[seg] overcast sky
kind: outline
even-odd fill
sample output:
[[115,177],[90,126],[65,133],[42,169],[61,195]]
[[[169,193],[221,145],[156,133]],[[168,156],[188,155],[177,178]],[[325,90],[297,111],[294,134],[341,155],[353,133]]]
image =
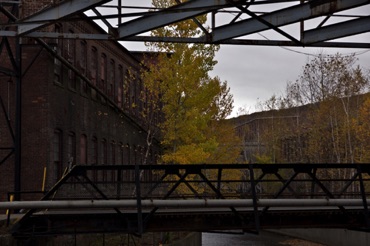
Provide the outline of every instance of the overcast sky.
[[[222,80],[226,80],[234,97],[234,109],[232,117],[236,116],[240,106],[250,113],[255,112],[258,101],[263,102],[275,94],[280,95],[284,92],[287,81],[295,81],[301,73],[303,67],[313,56],[320,53],[329,54],[341,53],[346,54],[356,53],[359,60],[359,64],[366,69],[370,69],[370,50],[358,49],[311,48],[288,48],[284,47],[248,46],[222,45],[220,50],[215,57],[218,63],[211,75],[220,77]],[[142,44],[134,42],[124,42],[123,45],[130,50],[141,50],[145,49]],[[370,33],[369,33],[345,39],[351,41],[369,42],[370,38]],[[368,15],[370,11],[370,6],[366,6],[349,13],[364,14]],[[269,38],[274,38],[276,34],[272,31],[262,32],[263,36],[259,35],[258,39]],[[135,6],[150,6],[151,0],[135,0]],[[312,22],[312,26],[316,26],[316,22]],[[290,29],[295,27],[286,27]],[[228,17],[233,18],[233,16]]]

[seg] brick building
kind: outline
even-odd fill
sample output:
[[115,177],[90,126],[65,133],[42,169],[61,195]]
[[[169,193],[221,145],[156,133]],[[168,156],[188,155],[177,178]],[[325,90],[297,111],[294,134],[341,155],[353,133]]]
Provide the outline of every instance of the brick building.
[[[1,41],[0,80],[0,96],[2,100],[0,111],[0,201],[7,200],[7,192],[15,191],[15,161],[13,136],[15,128],[17,77],[13,70],[17,52],[20,52],[21,76],[21,191],[38,191],[42,189],[44,172],[46,171],[46,189],[50,188],[61,176],[69,164],[103,165],[112,164],[141,164],[146,146],[146,124],[140,113],[145,104],[141,99],[144,88],[140,78],[140,62],[137,55],[131,53],[116,41],[105,41],[74,39],[45,39],[41,41],[30,38],[15,39],[2,37]],[[94,22],[85,20],[83,14],[78,20],[50,25],[46,30],[63,33],[77,33],[81,32],[95,34],[106,33]],[[24,0],[19,6],[19,18],[25,17],[57,1],[46,1]],[[149,163],[155,163],[160,148],[157,140],[150,150]],[[54,56],[50,50],[54,52],[70,64],[66,64]],[[0,12],[0,19],[3,24],[8,17]],[[7,9],[11,12],[11,4]]]

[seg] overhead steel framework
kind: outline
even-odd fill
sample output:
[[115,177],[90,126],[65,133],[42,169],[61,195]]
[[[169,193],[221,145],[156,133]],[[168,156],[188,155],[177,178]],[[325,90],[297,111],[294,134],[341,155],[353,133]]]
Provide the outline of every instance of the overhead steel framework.
[[[52,4],[47,8],[29,17],[21,19],[12,24],[2,22],[0,36],[23,36],[56,38],[57,37],[89,39],[111,39],[124,41],[177,42],[220,44],[297,46],[302,47],[312,46],[319,47],[337,47],[370,48],[369,41],[360,42],[337,40],[342,38],[370,32],[369,0],[226,0],[202,0],[178,1],[177,5],[164,9],[158,9],[134,6],[135,1],[110,0],[88,0],[84,1],[72,0],[66,0],[56,4]],[[71,21],[77,18],[76,14],[87,13],[84,19],[99,20],[107,27],[107,35],[96,35],[85,33],[66,34],[43,32],[41,28],[56,22],[65,21]],[[157,28],[167,26],[188,19],[193,19],[204,33],[197,37],[159,37],[148,35],[148,32]],[[206,14],[210,16],[209,28],[203,26],[196,20],[197,16]],[[268,38],[257,39],[255,35],[265,31],[271,31],[278,34]],[[8,31],[3,28],[9,25],[17,25],[17,31]],[[22,1],[1,1],[6,3]]]
[[[33,15],[23,18],[20,14],[19,8],[23,0],[1,0],[0,5],[0,51],[1,59],[8,59],[8,66],[0,66],[0,76],[8,76],[14,79],[16,83],[16,102],[13,124],[9,119],[9,111],[5,106],[4,101],[0,96],[0,115],[4,115],[13,143],[9,146],[0,146],[0,152],[7,154],[0,156],[0,166],[10,159],[14,154],[15,166],[15,191],[21,191],[20,177],[21,163],[21,97],[22,73],[21,54],[22,50],[20,45],[22,37],[32,37],[58,59],[62,59],[43,41],[43,38],[64,38],[106,40],[148,42],[174,42],[220,44],[249,45],[289,46],[304,47],[331,47],[370,48],[370,38],[361,39],[361,35],[367,35],[370,31],[370,0],[218,0],[176,0],[178,4],[169,8],[161,9],[152,8],[148,0],[148,6],[144,7],[135,6],[136,1],[113,0],[78,0],[50,1],[49,5]],[[106,30],[106,34],[76,33],[57,33],[51,32],[44,28],[55,23],[73,21],[77,19],[96,21]],[[191,20],[198,24],[202,34],[195,37],[160,37],[151,35],[149,31],[164,27],[183,20]],[[201,15],[208,15],[209,19],[205,27],[196,18]],[[349,36],[351,39],[342,39]]]

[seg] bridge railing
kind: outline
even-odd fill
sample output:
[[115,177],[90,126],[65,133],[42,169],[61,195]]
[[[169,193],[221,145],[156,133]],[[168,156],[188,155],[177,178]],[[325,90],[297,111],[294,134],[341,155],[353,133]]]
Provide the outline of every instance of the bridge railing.
[[261,164],[257,165],[243,164],[212,164],[192,165],[159,165],[135,166],[131,165],[85,166],[74,166],[49,192],[46,199],[77,199],[134,199],[138,198],[143,199],[245,199],[306,198],[329,198],[333,199],[346,198],[362,198],[370,193],[369,164]]
[[[244,227],[252,224],[258,232],[260,228],[260,220],[268,215],[280,222],[279,217],[274,217],[275,211],[294,210],[310,207],[322,208],[327,207],[342,214],[346,218],[342,224],[347,225],[350,220],[353,225],[370,227],[367,197],[370,195],[370,164],[228,164],[190,164],[188,165],[147,165],[143,166],[135,165],[73,166],[38,203],[34,201],[26,206],[30,209],[18,223],[18,228],[22,228],[22,224],[29,227],[25,221],[38,211],[47,208],[49,212],[70,209],[82,209],[85,214],[90,208],[94,213],[98,209],[115,211],[118,215],[126,220],[129,227],[136,223],[135,229],[137,233],[141,234],[154,216],[161,211],[176,209],[181,212],[191,209],[213,208],[213,210],[222,209],[223,213],[233,214],[241,223],[238,227]],[[132,223],[132,217],[122,216],[128,211],[132,211],[138,216]],[[240,215],[247,212],[250,215]],[[319,216],[316,220],[321,221]]]

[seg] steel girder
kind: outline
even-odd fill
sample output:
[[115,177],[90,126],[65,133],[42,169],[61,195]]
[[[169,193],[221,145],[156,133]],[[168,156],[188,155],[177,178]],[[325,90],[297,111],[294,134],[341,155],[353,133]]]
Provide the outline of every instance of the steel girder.
[[303,41],[307,44],[321,42],[327,40],[349,36],[363,33],[370,32],[370,17],[364,17],[342,23],[327,26],[320,28],[310,30],[303,33]]
[[305,20],[328,15],[341,11],[360,6],[370,2],[367,0],[345,0],[323,1],[315,0],[317,1],[312,1],[276,11],[269,14],[265,14],[256,18],[251,18],[246,20],[216,28],[213,32],[213,42],[217,42],[228,39],[256,33],[270,29],[264,22],[266,22],[275,27],[278,27],[295,23]]
[[[166,42],[182,42],[205,43],[232,44],[257,45],[276,45],[299,46],[338,47],[370,48],[368,43],[325,42],[326,41],[358,34],[369,32],[369,23],[367,17],[360,18],[306,31],[301,29],[301,40],[296,39],[287,33],[280,30],[279,27],[303,22],[307,20],[323,16],[329,17],[338,12],[366,5],[370,3],[368,0],[331,0],[326,1],[316,0],[304,2],[269,13],[258,15],[248,10],[248,7],[254,4],[262,4],[262,2],[252,1],[225,1],[243,13],[248,14],[251,18],[237,22],[234,20],[226,25],[215,27],[214,25],[212,32],[201,37],[180,38],[168,37],[159,37],[137,36],[147,31],[168,25],[181,20],[186,16],[190,18],[204,13],[203,8],[207,8],[207,4],[213,1],[192,0],[191,3],[201,10],[193,11],[187,4],[182,4],[161,11],[156,15],[147,16],[122,24],[119,28],[119,38],[124,40],[139,41]],[[273,41],[260,40],[236,39],[236,38],[262,32],[260,31],[273,30],[288,38],[288,40],[271,40]],[[230,6],[221,1],[218,5],[216,4],[207,10],[208,13]],[[144,23],[150,23],[148,27]],[[179,11],[183,11],[180,16]]]
[[183,20],[187,19],[217,10],[222,8],[229,7],[233,6],[233,4],[240,4],[246,1],[241,0],[235,0],[231,1],[227,0],[192,0],[175,6],[159,12],[158,14],[144,17],[127,22],[119,26],[118,30],[119,34],[119,38],[123,38],[138,34],[158,28],[164,26]]
[[[125,7],[136,8],[132,6],[123,6],[121,1],[95,0],[78,1],[74,0],[66,0],[57,5],[52,5],[48,8],[30,17],[20,20],[15,24],[19,27],[17,31],[0,30],[0,36],[22,36],[56,38],[71,38],[149,42],[171,42],[194,43],[223,44],[252,45],[330,47],[370,48],[369,42],[359,42],[331,41],[336,39],[369,32],[369,16],[348,16],[329,25],[320,24],[317,28],[305,30],[306,21],[320,17],[332,18],[340,14],[345,10],[350,10],[360,7],[369,7],[370,0],[344,0],[276,1],[248,0],[193,0],[178,4],[170,8],[154,11],[133,13],[124,11]],[[76,14],[81,13],[87,10],[93,10],[95,15],[86,16],[81,18],[92,21],[100,19],[107,24],[109,19],[116,22],[117,30],[104,34],[97,35],[84,33],[66,34],[43,32],[39,28],[58,21],[70,21],[71,17],[76,18]],[[210,14],[212,25],[209,33],[204,27],[200,26],[204,33],[201,37],[158,37],[146,35],[147,32],[160,27],[164,27],[183,20],[192,19],[196,21],[195,17],[204,14]],[[249,35],[258,33],[267,30],[272,30],[284,36],[285,39],[272,38],[265,40],[249,38]],[[217,26],[216,23],[221,13],[235,13],[236,17],[229,23]],[[300,37],[295,37],[279,27],[295,24],[300,27]],[[267,10],[261,14],[252,9],[256,6],[262,6]],[[116,9],[115,15],[112,11],[97,12],[104,7]],[[138,17],[132,20],[122,21],[125,17]],[[283,4],[273,11],[272,5]],[[238,20],[240,16],[248,19]],[[108,30],[113,31],[109,23]]]

